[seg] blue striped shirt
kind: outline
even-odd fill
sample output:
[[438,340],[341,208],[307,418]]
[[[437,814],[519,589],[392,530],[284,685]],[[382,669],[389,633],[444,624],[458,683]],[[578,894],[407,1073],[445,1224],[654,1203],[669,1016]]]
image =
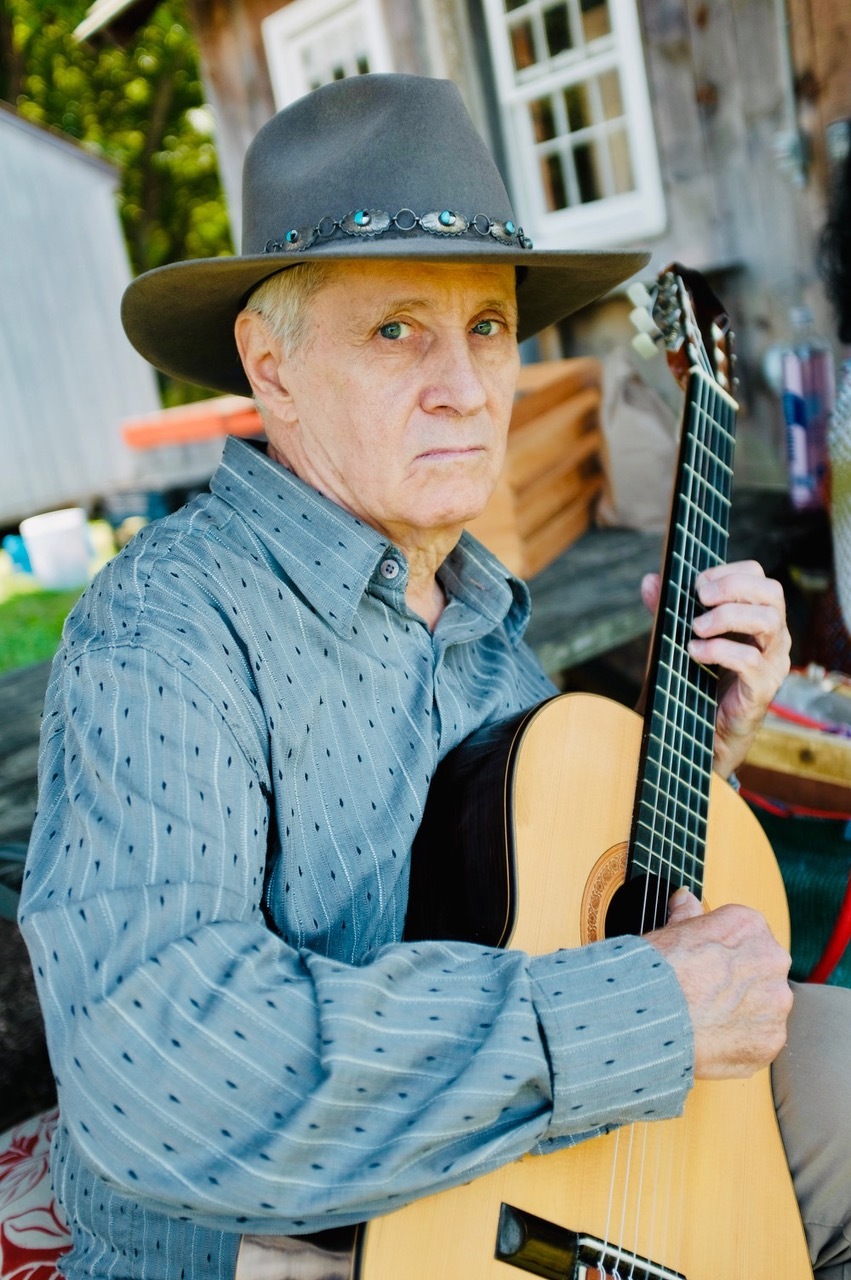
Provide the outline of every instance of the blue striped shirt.
[[[42,734],[40,799],[22,897],[21,922],[33,959],[62,1110],[53,1163],[56,1190],[74,1231],[68,1276],[230,1277],[241,1232],[297,1233],[354,1222],[480,1174],[529,1150],[542,1150],[641,1116],[678,1114],[691,1081],[692,1033],[683,997],[671,970],[645,942],[626,938],[540,958],[463,943],[402,943],[410,849],[437,762],[475,728],[540,701],[554,691],[522,638],[529,611],[527,590],[466,534],[439,572],[448,603],[433,633],[406,605],[407,564],[397,547],[244,442],[229,441],[209,494],[145,530],[95,579],[70,616],[48,690]],[[636,990],[652,1016],[634,1017]],[[591,1031],[575,1042],[577,1014]]]

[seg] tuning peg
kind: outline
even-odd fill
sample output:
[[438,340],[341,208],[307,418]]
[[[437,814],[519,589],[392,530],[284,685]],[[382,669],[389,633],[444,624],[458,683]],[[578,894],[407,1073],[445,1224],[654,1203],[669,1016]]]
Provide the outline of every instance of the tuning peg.
[[643,309],[648,312],[653,306],[653,298],[643,283],[639,282],[635,282],[626,289],[627,296],[632,303],[634,307]]
[[632,345],[638,354],[644,359],[653,359],[657,354],[657,348],[653,338],[646,332],[639,332],[631,339]]
[[648,334],[655,337],[661,332],[652,315],[645,309],[637,307],[630,314],[629,318],[634,327],[641,333]]

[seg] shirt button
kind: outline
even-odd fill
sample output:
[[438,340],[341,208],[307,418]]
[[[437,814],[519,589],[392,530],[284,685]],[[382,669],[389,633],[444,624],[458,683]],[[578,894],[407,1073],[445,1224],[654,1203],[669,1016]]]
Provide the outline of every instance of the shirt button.
[[379,571],[382,577],[389,581],[395,579],[398,575],[400,571],[400,567],[397,561],[392,558],[386,558],[381,563],[379,567]]

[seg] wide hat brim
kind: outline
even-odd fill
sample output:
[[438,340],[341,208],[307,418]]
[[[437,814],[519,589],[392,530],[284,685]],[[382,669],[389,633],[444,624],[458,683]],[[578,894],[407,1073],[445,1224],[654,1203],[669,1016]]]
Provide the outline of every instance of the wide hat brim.
[[448,81],[396,74],[355,76],[323,86],[279,112],[261,128],[246,153],[243,178],[242,255],[176,263],[147,272],[127,287],[121,315],[131,343],[156,367],[177,378],[225,392],[250,393],[234,341],[234,321],[254,288],[267,278],[302,261],[364,261],[515,265],[518,269],[519,338],[523,340],[611,290],[647,263],[645,252],[537,251],[519,226],[495,162],[469,116],[456,84]]
[[[296,264],[292,259],[263,254],[194,260],[167,265],[140,276],[127,288],[122,305],[122,321],[132,344],[153,366],[170,376],[225,393],[252,394],[234,340],[234,322],[252,290],[271,275]],[[299,255],[298,261],[351,261],[353,257],[385,261],[423,261],[453,264],[513,264],[523,269],[517,292],[519,317],[518,338],[521,342],[601,297],[644,267],[651,256],[647,252],[620,250],[600,252],[477,250],[468,245],[425,243],[420,239],[409,244],[400,241],[372,242],[364,253],[327,246]]]

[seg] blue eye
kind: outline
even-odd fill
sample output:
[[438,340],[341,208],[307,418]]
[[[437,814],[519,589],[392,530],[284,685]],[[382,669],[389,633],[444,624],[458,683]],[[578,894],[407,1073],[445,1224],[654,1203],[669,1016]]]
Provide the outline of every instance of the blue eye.
[[379,330],[380,335],[384,338],[394,340],[402,337],[404,328],[403,322],[397,321],[392,321],[382,326]]
[[490,336],[498,331],[498,322],[492,319],[486,319],[477,323],[473,328],[472,332],[485,336]]

